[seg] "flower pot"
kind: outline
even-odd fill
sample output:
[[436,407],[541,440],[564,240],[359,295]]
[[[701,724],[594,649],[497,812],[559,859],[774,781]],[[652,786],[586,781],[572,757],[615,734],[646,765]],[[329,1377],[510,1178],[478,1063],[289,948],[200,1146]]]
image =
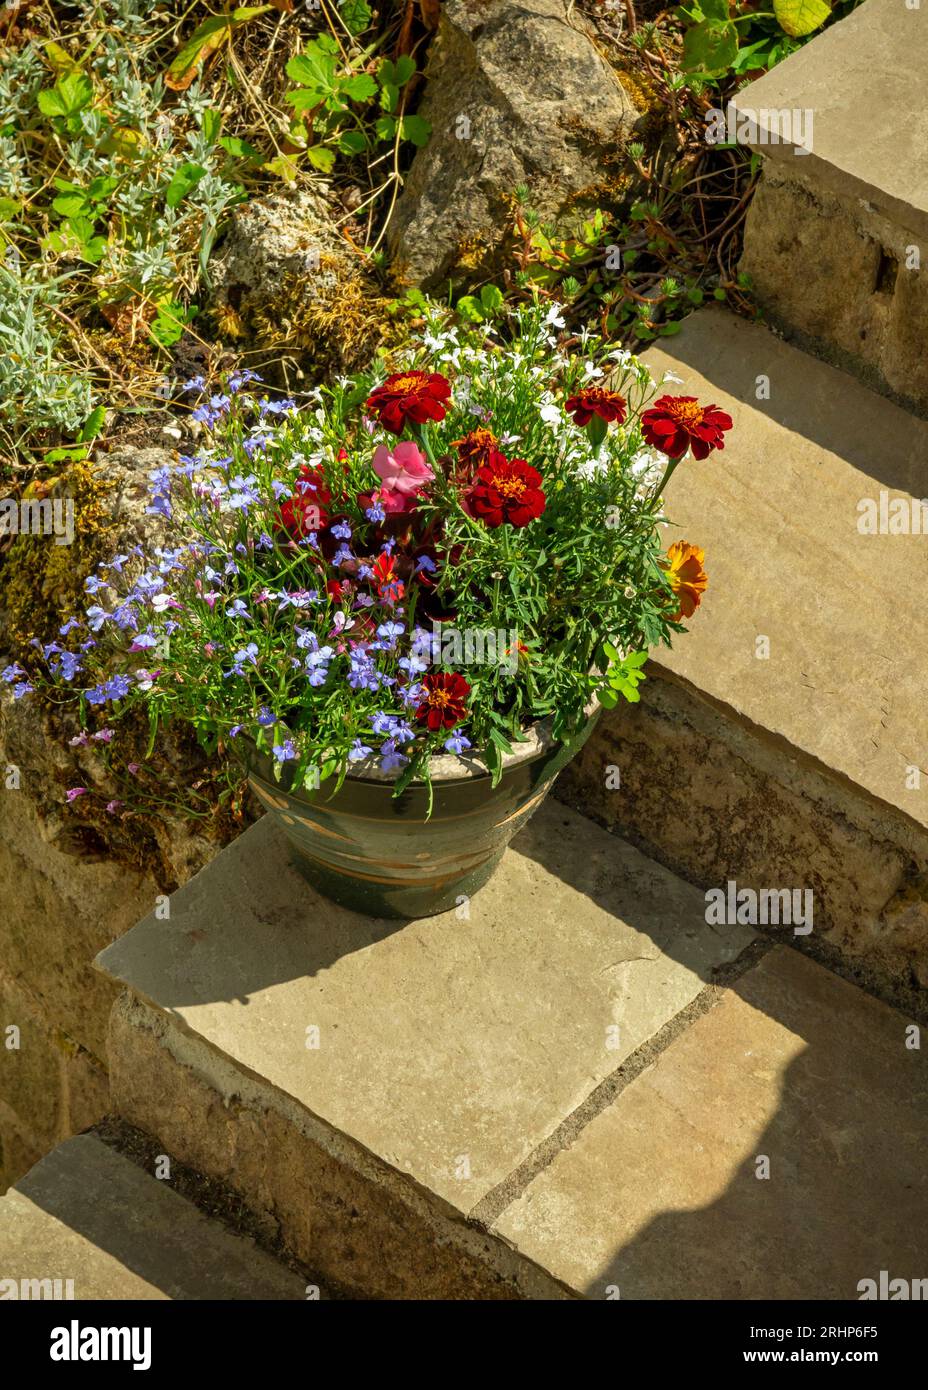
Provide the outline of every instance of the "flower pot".
[[487,883],[513,835],[524,826],[543,801],[557,775],[582,747],[599,717],[596,708],[578,734],[565,741],[554,741],[547,720],[534,726],[512,754],[504,756],[502,776],[494,789],[486,766],[477,759],[442,756],[431,759],[432,813],[428,816],[428,790],[422,782],[414,782],[398,797],[393,796],[394,775],[382,773],[373,762],[360,763],[335,794],[324,784],[315,792],[289,786],[286,766],[279,782],[275,779],[271,757],[253,750],[249,760],[249,782],[261,802],[285,827],[296,866],[320,893],[344,907],[373,916],[411,918],[429,916],[450,909]]

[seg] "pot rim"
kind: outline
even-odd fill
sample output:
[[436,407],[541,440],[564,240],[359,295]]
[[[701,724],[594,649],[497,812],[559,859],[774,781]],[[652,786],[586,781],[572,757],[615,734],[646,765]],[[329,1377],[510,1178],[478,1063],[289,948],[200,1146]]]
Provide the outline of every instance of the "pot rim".
[[[537,721],[526,730],[524,741],[514,744],[512,753],[502,755],[502,771],[541,757],[564,740],[553,736],[553,715],[544,719]],[[491,770],[483,759],[477,756],[458,756],[452,753],[432,754],[429,760],[430,781],[444,783],[470,780],[491,775]],[[396,782],[400,774],[399,770],[387,772],[380,767],[378,759],[373,755],[350,765],[345,781],[387,784]],[[584,727],[601,709],[599,702],[595,696],[584,708]],[[424,779],[418,777],[413,779],[411,786],[424,786]],[[252,743],[253,752],[262,758],[269,756],[259,752]]]

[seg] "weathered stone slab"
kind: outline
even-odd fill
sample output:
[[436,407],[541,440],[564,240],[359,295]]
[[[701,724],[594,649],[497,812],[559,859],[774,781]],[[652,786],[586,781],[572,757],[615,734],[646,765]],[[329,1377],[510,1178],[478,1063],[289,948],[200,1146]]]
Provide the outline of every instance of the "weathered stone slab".
[[[925,536],[917,531],[928,511],[913,504],[928,492],[928,425],[765,331],[719,311],[705,310],[689,320],[671,349],[652,348],[644,355],[656,379],[670,369],[682,382],[666,389],[720,404],[735,420],[724,451],[680,464],[668,489],[669,539],[680,537],[705,547],[709,587],[685,640],[653,654],[652,667],[674,679],[670,702],[683,709],[690,689],[705,703],[694,715],[695,733],[625,711],[607,714],[566,781],[574,802],[618,825],[656,855],[705,886],[734,877],[749,886],[806,887],[815,891],[819,925],[849,957],[866,957],[901,980],[928,979],[928,906],[914,901],[901,917],[897,900],[928,870],[928,765],[925,760],[924,650],[928,624],[920,597],[920,580],[928,576]],[[910,534],[861,534],[863,502],[871,502],[879,530],[882,504],[905,503]],[[624,788],[604,794],[605,766],[618,763]],[[734,732],[725,749],[709,729],[727,720]]]
[[[668,490],[667,508],[677,535],[705,546],[709,588],[686,640],[654,656],[659,664],[898,811],[922,828],[928,827],[928,769],[915,788],[911,770],[924,760],[925,711],[923,655],[928,628],[919,582],[928,577],[928,558],[923,534],[861,534],[861,501],[871,499],[878,515],[881,490],[909,505],[928,491],[928,427],[833,369],[806,357],[760,328],[711,309],[692,318],[671,353],[653,348],[645,357],[655,377],[670,369],[685,380],[672,391],[714,401],[730,412],[735,423],[724,452],[680,465]],[[758,656],[760,638],[769,639],[769,657]],[[755,394],[769,383],[769,401]]]
[[[799,753],[785,749],[780,740],[743,721],[652,663],[639,704],[619,706],[602,719],[594,736],[558,781],[556,794],[705,890],[735,880],[742,886],[808,886],[814,893],[814,930],[794,942],[814,955],[835,951],[863,985],[903,1009],[912,1006],[919,987],[928,989],[928,896],[919,904],[913,864],[928,872],[928,834]],[[618,768],[621,782],[604,777],[606,767]]]
[[928,250],[928,125],[922,92],[928,55],[928,18],[924,9],[894,0],[870,0],[737,94],[732,102],[741,139],[766,156],[763,174],[747,215],[741,269],[751,277],[753,293],[769,320],[807,349],[864,379],[865,383],[928,416],[928,369],[921,343],[928,298],[923,268]]
[[288,1099],[458,1213],[467,1213],[551,1133],[621,1061],[694,998],[719,963],[733,959],[750,939],[747,928],[707,928],[703,895],[567,808],[550,802],[516,840],[491,883],[471,901],[467,920],[453,912],[402,927],[356,916],[317,897],[289,864],[284,838],[269,817],[252,828],[171,899],[171,920],[147,919],[98,958],[102,969],[177,1022],[254,1081]]
[[[184,1299],[189,1300],[293,1300],[307,1297],[303,1281],[270,1258],[251,1241],[210,1220],[185,1199],[92,1136],[70,1139],[40,1161],[0,1202],[0,1285],[5,1297],[42,1297],[34,1284],[22,1293],[24,1281],[61,1281],[63,1296],[77,1299],[134,1300]],[[70,1296],[66,1281],[74,1281]]]
[[530,1184],[493,1227],[521,1253],[586,1297],[636,1299],[858,1299],[860,1279],[924,1277],[928,1226],[928,1068],[924,1050],[906,1048],[908,1020],[786,948],[777,948],[675,1041]]
[[[737,111],[758,115],[759,132],[752,146],[779,162],[802,167],[803,176],[840,195],[862,199],[917,235],[928,238],[928,116],[924,101],[924,77],[928,62],[928,11],[896,0],[870,0],[735,95],[732,104]],[[782,130],[781,113],[813,112],[811,138],[798,141],[811,152],[795,156],[796,139],[771,144],[770,131]]]

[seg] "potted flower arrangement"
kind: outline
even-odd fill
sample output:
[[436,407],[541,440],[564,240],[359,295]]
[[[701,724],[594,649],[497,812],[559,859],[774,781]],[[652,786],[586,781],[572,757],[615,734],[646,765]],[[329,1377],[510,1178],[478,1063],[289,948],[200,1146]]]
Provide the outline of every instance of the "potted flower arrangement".
[[[302,405],[261,395],[249,372],[236,372],[211,394],[202,379],[187,383],[207,440],[200,452],[152,475],[152,510],[163,518],[163,542],[151,552],[117,557],[88,580],[89,604],[45,650],[50,679],[79,693],[90,737],[110,736],[121,715],[143,700],[153,726],[187,720],[208,750],[240,751],[258,798],[286,827],[298,865],[325,896],[376,915],[420,916],[446,909],[487,881],[509,840],[542,801],[558,772],[581,746],[601,707],[637,698],[647,649],[683,631],[706,586],[702,550],[681,539],[664,551],[662,497],[668,476],[690,448],[697,458],[722,447],[731,418],[688,397],[659,396],[644,364],[590,335],[569,338],[557,307],[538,303],[516,310],[506,342],[430,313],[420,342],[372,373],[316,390]],[[34,679],[15,666],[3,674],[16,695],[29,692]]]

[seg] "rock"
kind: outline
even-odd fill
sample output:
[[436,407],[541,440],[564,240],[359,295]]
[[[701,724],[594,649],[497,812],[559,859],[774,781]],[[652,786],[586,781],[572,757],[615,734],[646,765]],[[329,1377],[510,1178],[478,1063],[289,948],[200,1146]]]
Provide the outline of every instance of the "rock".
[[386,303],[365,271],[361,257],[335,227],[326,200],[311,191],[303,190],[251,201],[235,210],[219,253],[210,268],[213,290],[213,311],[221,331],[229,339],[251,336],[258,346],[296,357],[302,369],[317,372],[349,372],[367,364],[382,339],[387,322]]
[[482,0],[447,0],[427,70],[428,84],[420,112],[433,126],[429,143],[416,155],[387,233],[397,271],[424,288],[434,288],[452,272],[465,251],[479,248],[491,261],[508,221],[512,193],[522,183],[530,189],[531,208],[547,219],[560,219],[578,204],[600,201],[620,170],[623,145],[639,115],[614,73],[597,51],[579,15],[562,0],[521,0],[517,3]]

